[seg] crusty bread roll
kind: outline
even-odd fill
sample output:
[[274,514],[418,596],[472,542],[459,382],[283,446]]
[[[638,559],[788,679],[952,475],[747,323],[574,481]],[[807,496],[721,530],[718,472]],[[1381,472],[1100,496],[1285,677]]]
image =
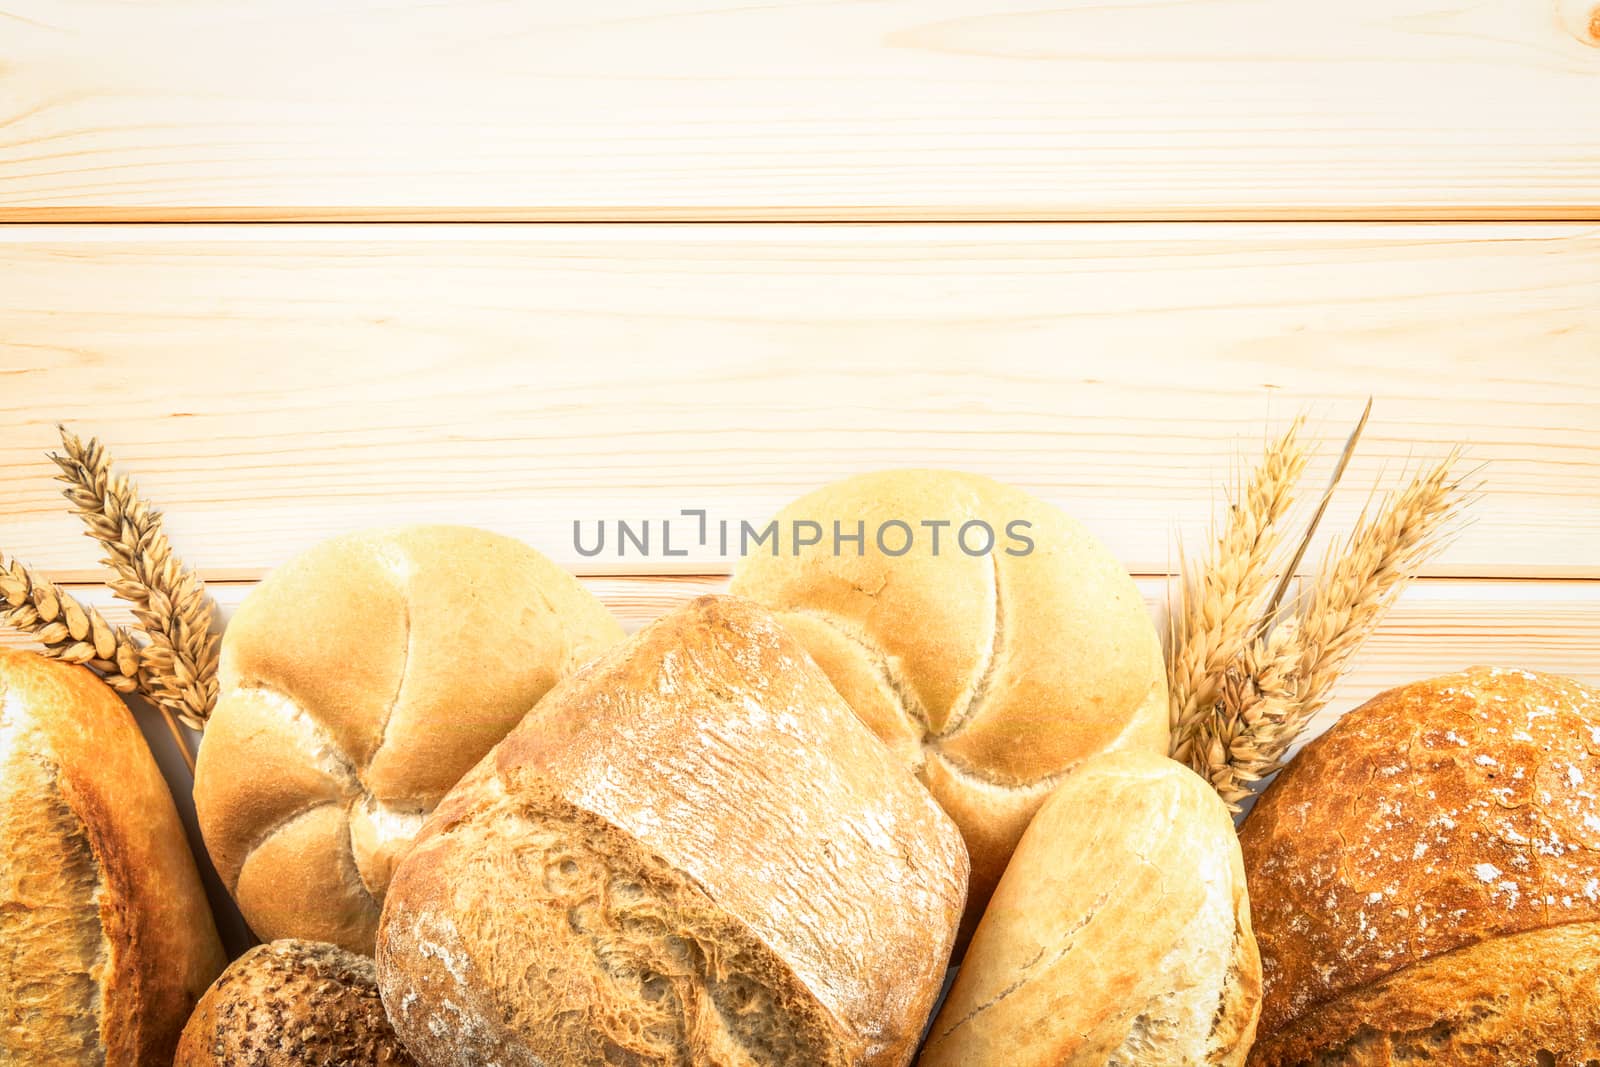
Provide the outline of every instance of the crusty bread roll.
[[1341,1067],[1509,1067],[1584,1067],[1600,1057],[1600,693],[1567,679],[1518,671],[1478,668],[1390,690],[1348,714],[1300,753],[1257,803],[1241,834],[1267,980],[1260,1038],[1250,1062],[1261,1067],[1337,1064]]
[[1259,1012],[1262,982],[1239,846],[1228,810],[1207,783],[1173,760],[1131,750],[1094,757],[1070,774],[1032,820],[980,923],[951,991],[932,1028],[919,1067],[1237,1067],[1245,1062]]
[[211,858],[251,927],[263,939],[294,937],[326,941],[370,955],[381,901],[394,865],[437,801],[560,677],[622,638],[621,627],[576,580],[534,550],[512,539],[465,527],[422,526],[361,532],[322,543],[273,572],[243,603],[224,634],[220,669],[222,693],[200,748],[195,784],[197,814]]
[[57,1067],[104,1064],[110,1067],[168,1067],[184,1019],[225,962],[208,905],[171,795],[129,710],[90,670],[23,652],[0,650],[0,1064]]
[[[805,646],[863,720],[912,767],[961,828],[973,863],[967,924],[975,923],[1028,821],[1052,789],[1076,763],[1098,752],[1127,747],[1165,754],[1168,736],[1164,663],[1150,614],[1130,577],[1104,547],[1073,520],[1036,497],[982,477],[949,471],[895,470],[854,477],[814,492],[784,509],[778,517],[778,555],[762,548],[741,561],[731,590],[767,605]],[[822,542],[794,551],[796,523],[817,522]],[[963,526],[986,521],[995,541],[988,555],[967,555],[985,546],[984,528]],[[833,541],[836,521],[846,537],[863,531],[863,545]],[[896,522],[907,524],[916,538],[905,555],[894,556],[906,539]]]
[[202,998],[184,1030],[173,1067],[414,1067],[414,1061],[402,1048],[387,1019],[379,997],[373,960],[327,943],[281,940],[252,948],[228,967]]
[[592,667],[563,683],[446,798],[398,869],[384,908],[377,958],[383,1000],[402,1040],[426,1067],[464,1064],[794,1067],[881,1067],[908,1063],[942,981],[964,898],[967,864],[958,831],[929,796],[852,714],[798,644],[755,605],[732,598],[707,596],[658,622]]

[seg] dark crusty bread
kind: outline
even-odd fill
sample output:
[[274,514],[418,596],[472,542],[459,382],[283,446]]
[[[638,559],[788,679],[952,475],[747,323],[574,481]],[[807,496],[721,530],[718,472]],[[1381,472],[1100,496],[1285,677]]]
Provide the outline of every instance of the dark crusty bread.
[[104,1064],[114,1067],[168,1067],[184,1019],[226,960],[172,799],[138,727],[120,698],[88,670],[23,652],[0,650],[0,1064],[57,1067]]
[[201,1000],[182,1035],[174,1067],[415,1067],[388,1023],[378,993],[373,961],[328,943],[280,940],[253,948],[227,968]]
[[1513,670],[1477,668],[1388,691],[1350,713],[1302,752],[1262,796],[1241,835],[1267,985],[1259,1037],[1249,1063],[1258,1067],[1404,1065],[1587,1065],[1600,1060],[1600,773],[1600,693],[1567,679]]
[[943,977],[964,900],[968,865],[958,832],[929,795],[855,717],[794,639],[754,604],[708,596],[665,618],[556,688],[442,803],[396,871],[379,927],[378,966],[383,999],[403,1041],[426,1067],[622,1064],[824,1067],[885,1067],[909,1062]]

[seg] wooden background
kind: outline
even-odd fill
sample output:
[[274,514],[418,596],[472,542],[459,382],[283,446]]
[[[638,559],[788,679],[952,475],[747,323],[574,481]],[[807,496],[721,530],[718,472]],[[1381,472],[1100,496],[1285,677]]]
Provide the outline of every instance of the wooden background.
[[1590,0],[1126,0],[876,0],[869,2],[354,3],[0,0],[0,547],[99,601],[97,553],[64,513],[45,458],[59,420],[103,438],[169,516],[174,541],[231,607],[264,572],[320,537],[367,523],[447,519],[518,534],[580,572],[632,626],[725,579],[727,558],[581,560],[572,549],[573,520],[664,518],[687,506],[759,522],[795,494],[853,471],[910,464],[972,468],[1039,491],[1085,521],[1128,563],[1158,612],[1177,547],[1204,534],[1222,478],[1302,410],[1325,447],[1314,488],[1369,394],[1374,420],[1328,526],[1346,526],[1373,488],[1462,442],[1487,482],[1473,519],[1359,659],[1329,716],[1384,687],[1479,661],[1540,668],[1600,682],[1600,7]]

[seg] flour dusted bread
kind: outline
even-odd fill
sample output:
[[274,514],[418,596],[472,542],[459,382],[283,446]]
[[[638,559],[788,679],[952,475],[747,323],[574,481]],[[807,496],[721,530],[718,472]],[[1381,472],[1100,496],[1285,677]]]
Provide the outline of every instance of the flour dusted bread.
[[[780,512],[778,555],[756,549],[742,561],[731,588],[768,606],[814,657],[859,716],[918,774],[962,829],[973,862],[968,922],[975,922],[1033,813],[1074,764],[1101,751],[1131,747],[1162,755],[1167,745],[1165,670],[1153,622],[1131,578],[1107,550],[1077,523],[1037,497],[979,476],[938,470],[894,470],[853,477],[805,496]],[[820,543],[794,551],[789,531],[807,520],[823,531]],[[865,533],[861,544],[834,540],[835,522],[843,534]],[[915,539],[902,555],[905,533],[893,523],[905,523]]]
[[398,1033],[424,1067],[553,1065],[883,1067],[908,1063],[942,981],[964,898],[968,866],[958,831],[916,781],[852,714],[798,644],[754,604],[733,598],[706,597],[661,620],[555,691],[443,801],[393,878],[378,939],[379,988]]
[[433,806],[560,678],[622,638],[621,628],[575,579],[532,549],[512,539],[466,527],[419,526],[361,532],[324,542],[273,572],[242,604],[223,636],[220,675],[222,693],[199,751],[194,797],[207,848],[245,918],[259,937],[328,941],[370,955],[381,902],[393,867]]
[[373,961],[330,944],[290,939],[254,947],[232,963],[204,995],[184,1030],[173,1067],[415,1067],[414,1062],[401,1046],[384,1013],[378,992]]
[[21,652],[0,650],[0,1064],[33,1067],[169,1067],[179,1032],[192,1007],[225,963],[212,918],[171,796],[126,705],[89,670]]
[[1261,1033],[1250,1063],[1261,1066],[1420,1067],[1586,1067],[1600,1060],[1600,761],[1600,692],[1564,678],[1515,670],[1478,668],[1390,690],[1348,714],[1300,754],[1258,801],[1241,834],[1267,979]]
[[1092,757],[1070,775],[1034,816],[981,920],[950,994],[933,1026],[918,1067],[1238,1067],[1245,1062],[1260,1006],[1261,975],[1239,847],[1227,808],[1205,781],[1174,761],[1135,750]]

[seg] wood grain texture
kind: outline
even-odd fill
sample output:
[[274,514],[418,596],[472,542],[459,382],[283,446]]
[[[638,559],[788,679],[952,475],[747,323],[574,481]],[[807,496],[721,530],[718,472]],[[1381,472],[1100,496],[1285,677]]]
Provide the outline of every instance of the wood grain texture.
[[[364,226],[14,227],[0,231],[0,547],[63,579],[97,575],[96,551],[65,515],[42,452],[55,445],[57,420],[101,437],[164,509],[178,549],[209,578],[252,578],[319,538],[362,525],[427,520],[487,525],[521,537],[576,570],[633,573],[726,569],[716,543],[670,559],[661,553],[659,522],[689,507],[760,525],[795,495],[849,473],[898,465],[963,467],[1029,487],[1078,515],[1138,573],[1169,571],[1179,537],[1195,543],[1235,457],[1302,409],[1328,448],[1306,484],[1313,495],[1368,393],[1378,396],[1372,424],[1326,529],[1346,528],[1374,485],[1463,441],[1491,491],[1430,574],[1600,578],[1600,230],[1572,225],[1066,224],[1002,226]],[[573,547],[573,523],[655,520],[654,555],[583,557]]]
[[[1578,581],[1423,579],[1409,587],[1378,632],[1358,654],[1328,707],[1314,720],[1310,736],[1320,733],[1342,713],[1389,687],[1478,664],[1513,666],[1568,675],[1600,686],[1600,581]],[[727,591],[726,575],[588,577],[582,580],[632,632],[699,595]],[[72,592],[98,607],[115,624],[130,624],[132,614],[100,586],[73,586]],[[1146,575],[1137,581],[1159,626],[1165,615],[1167,579]],[[222,582],[210,587],[226,619],[253,587],[253,582]],[[26,646],[16,633],[0,630],[0,644]]]
[[1593,0],[1130,0],[887,0],[872,3],[619,0],[588,4],[263,2],[105,4],[96,0],[9,0],[0,19],[7,93],[0,100],[0,218],[14,221],[364,218],[370,219],[1355,217],[1359,218],[1600,217],[1600,11]]

